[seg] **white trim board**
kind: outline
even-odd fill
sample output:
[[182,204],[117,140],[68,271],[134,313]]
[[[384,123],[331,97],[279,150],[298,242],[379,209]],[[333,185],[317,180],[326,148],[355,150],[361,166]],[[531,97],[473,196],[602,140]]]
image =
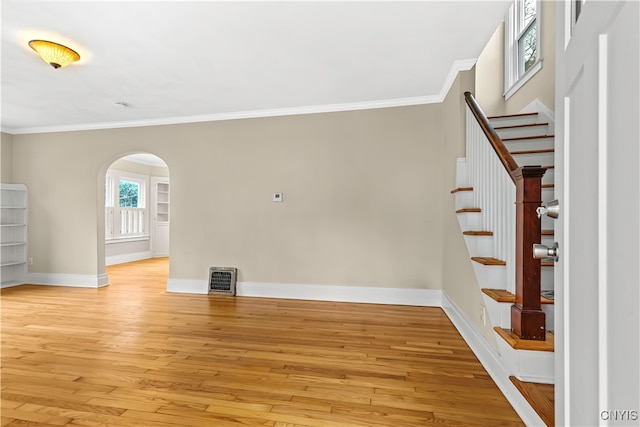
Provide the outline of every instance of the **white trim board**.
[[[368,287],[329,285],[290,284],[251,282],[237,282],[236,287],[236,296],[310,300],[344,302],[403,305],[427,306],[442,307],[441,290],[427,289]],[[167,283],[167,291],[171,292],[203,294],[208,294],[208,285],[207,280],[169,279]]]
[[96,288],[102,287],[108,285],[108,278],[107,274],[93,275],[63,274],[43,273],[27,273],[25,280],[25,284],[73,287]]

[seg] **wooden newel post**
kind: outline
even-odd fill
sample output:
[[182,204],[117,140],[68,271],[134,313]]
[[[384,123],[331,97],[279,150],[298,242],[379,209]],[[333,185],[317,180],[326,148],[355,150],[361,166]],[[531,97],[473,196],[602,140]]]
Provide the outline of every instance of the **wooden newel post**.
[[523,166],[512,172],[516,185],[516,291],[515,302],[511,309],[511,328],[513,333],[523,339],[536,340],[545,340],[545,314],[541,308],[540,296],[541,286],[541,260],[533,258],[533,245],[541,241],[541,221],[538,217],[536,210],[541,204],[542,177],[546,171],[544,167],[534,166]]

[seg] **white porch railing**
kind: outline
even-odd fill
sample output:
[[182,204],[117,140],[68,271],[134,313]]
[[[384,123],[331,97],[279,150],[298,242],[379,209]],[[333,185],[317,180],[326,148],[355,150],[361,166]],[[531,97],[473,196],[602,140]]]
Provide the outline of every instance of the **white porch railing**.
[[145,208],[120,208],[120,237],[127,236],[141,235],[145,234]]
[[516,197],[516,187],[511,176],[496,154],[471,110],[467,106],[466,125],[466,151],[469,183],[474,189],[473,193],[475,206],[482,210],[482,230],[472,231],[493,231],[493,257],[506,262],[506,290],[515,293],[515,284],[513,280],[515,272],[516,211],[515,207]]

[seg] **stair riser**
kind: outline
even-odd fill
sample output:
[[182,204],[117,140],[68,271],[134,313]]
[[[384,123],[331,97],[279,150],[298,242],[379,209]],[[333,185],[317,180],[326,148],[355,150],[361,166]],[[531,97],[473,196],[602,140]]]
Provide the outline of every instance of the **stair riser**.
[[546,330],[553,331],[555,331],[554,322],[554,305],[552,304],[542,304],[542,308],[545,313],[545,318]]
[[[547,215],[543,215],[541,218],[541,224],[542,230],[554,230],[555,224],[555,220],[546,216]],[[544,201],[544,196],[543,199]]]
[[554,243],[555,236],[551,235],[545,235],[541,237],[541,244],[545,245],[546,246],[551,247]]
[[[554,184],[555,180],[555,168],[550,168],[552,169],[547,169],[544,175],[543,174],[542,183],[545,184]],[[549,165],[544,165],[547,166]]]
[[498,302],[493,299],[486,294],[482,293],[483,298],[486,310],[489,317],[489,321],[492,327],[498,326],[502,328],[511,329],[510,319],[511,303],[504,303]]
[[456,187],[459,188],[465,187],[469,187],[468,169],[467,166],[466,157],[457,158],[456,171]]
[[554,267],[545,267],[544,265],[541,269],[541,290],[554,290]]
[[519,125],[528,124],[533,124],[537,123],[539,119],[537,115],[528,115],[524,116],[520,116],[499,118],[493,118],[489,120],[489,121],[493,127],[515,126]]
[[482,219],[482,214],[474,212],[468,212],[464,213],[458,213],[457,217],[461,230],[465,231],[470,230],[480,230]]
[[[545,149],[554,149],[554,138],[537,138],[539,139],[534,139],[503,141],[505,145],[509,151],[534,150]],[[553,164],[552,162],[547,164]]]
[[501,139],[508,138],[530,136],[541,136],[548,135],[548,125],[539,125],[537,126],[521,127],[501,129],[495,129]]
[[[547,202],[551,201],[555,199],[554,194],[554,188],[543,188],[542,191],[542,200],[543,202]],[[546,218],[552,221],[554,220],[550,218],[545,215],[541,218]],[[555,227],[543,227],[543,229],[552,229]]]
[[506,274],[506,270],[505,266],[493,266],[483,265],[472,260],[472,263],[480,288],[484,288],[505,289],[506,282],[505,278]]
[[[493,327],[498,326],[502,328],[509,329],[511,328],[511,306],[514,305],[510,302],[500,302],[496,301],[484,293],[482,294],[489,321]],[[553,304],[542,304],[541,306],[545,314],[545,324],[546,330],[554,330],[554,316],[553,318],[554,311]]]
[[464,239],[471,257],[489,257],[493,256],[493,236],[469,236],[465,235]]
[[538,165],[537,166],[554,165],[554,153],[552,152],[550,153],[545,153],[523,154],[514,154],[512,153],[515,160],[519,166]]
[[554,384],[555,360],[553,352],[518,350],[513,349],[506,341],[497,336],[498,349],[501,355],[501,359],[507,372],[512,372],[520,381]]
[[472,191],[462,191],[455,193],[455,209],[458,210],[468,208],[473,208],[477,206],[474,206],[473,193]]

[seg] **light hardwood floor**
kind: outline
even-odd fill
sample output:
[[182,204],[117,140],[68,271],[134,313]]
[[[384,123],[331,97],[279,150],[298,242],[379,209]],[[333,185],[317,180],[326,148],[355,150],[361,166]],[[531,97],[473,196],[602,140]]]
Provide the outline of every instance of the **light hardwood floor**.
[[519,418],[440,308],[436,308],[176,294],[165,293],[169,260],[159,259],[108,267],[110,286],[100,289],[24,286],[2,290],[2,346],[1,397],[3,426],[47,425],[64,426],[229,426],[250,425],[273,426],[376,426],[476,425],[489,426],[522,425]]

